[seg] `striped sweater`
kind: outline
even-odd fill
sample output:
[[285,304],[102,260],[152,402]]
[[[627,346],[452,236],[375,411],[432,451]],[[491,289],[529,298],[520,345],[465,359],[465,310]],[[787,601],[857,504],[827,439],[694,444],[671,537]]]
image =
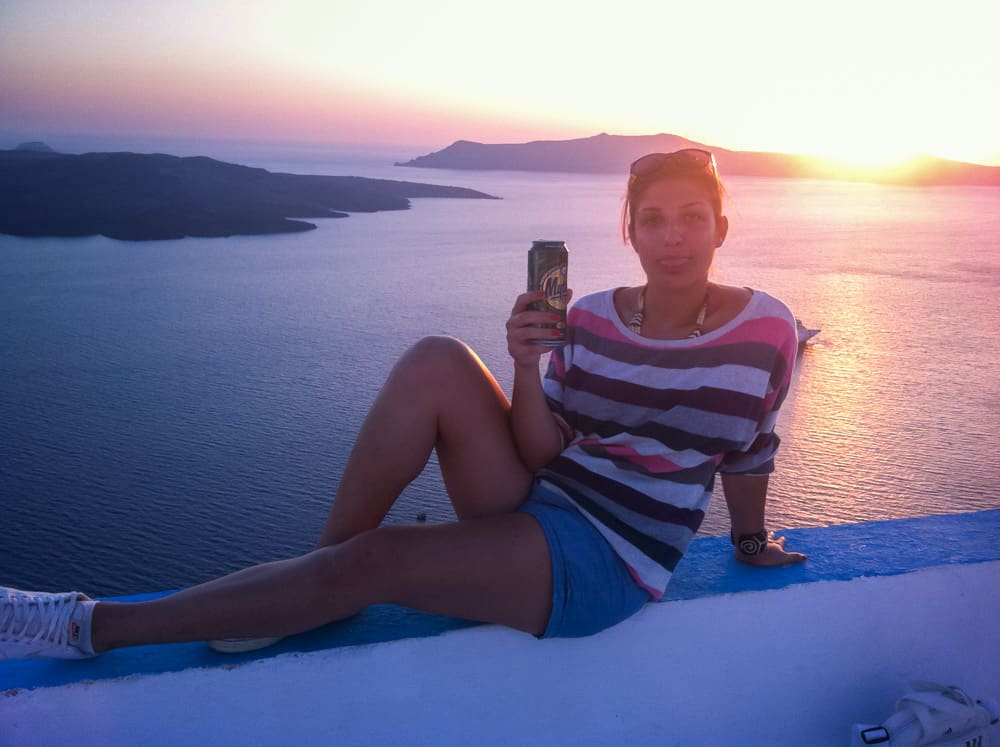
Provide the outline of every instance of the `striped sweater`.
[[622,323],[613,305],[614,289],[583,297],[568,311],[568,344],[552,352],[543,384],[544,394],[566,437],[566,448],[537,475],[560,490],[591,521],[625,562],[638,583],[657,599],[662,596],[674,569],[702,523],[717,473],[770,474],[779,440],[773,429],[779,407],[787,393],[798,342],[793,316],[781,302],[756,290],[743,311],[727,325],[690,340],[654,340],[635,335]]

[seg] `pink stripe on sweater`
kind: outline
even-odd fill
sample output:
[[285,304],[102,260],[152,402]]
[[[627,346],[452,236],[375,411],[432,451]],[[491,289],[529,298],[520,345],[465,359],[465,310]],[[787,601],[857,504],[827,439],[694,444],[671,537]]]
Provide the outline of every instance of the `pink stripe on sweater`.
[[[600,439],[591,437],[580,439],[576,445],[581,447],[596,446],[607,453],[619,456],[630,462],[644,467],[651,473],[663,473],[683,470],[685,468],[662,456],[640,454],[627,446],[615,444],[603,445]],[[717,466],[722,462],[724,454],[715,454],[709,459]]]
[[603,450],[606,454],[617,456],[633,464],[643,467],[648,472],[654,474],[678,471],[684,468],[661,455],[643,455],[626,446],[613,444],[603,446]]
[[716,342],[723,344],[729,344],[764,341],[773,344],[777,344],[789,338],[787,323],[778,317],[769,316],[750,319],[741,323],[734,329],[721,336]]
[[626,339],[611,319],[603,317],[586,310],[574,307],[569,324],[577,326],[598,336],[615,340],[622,340]]

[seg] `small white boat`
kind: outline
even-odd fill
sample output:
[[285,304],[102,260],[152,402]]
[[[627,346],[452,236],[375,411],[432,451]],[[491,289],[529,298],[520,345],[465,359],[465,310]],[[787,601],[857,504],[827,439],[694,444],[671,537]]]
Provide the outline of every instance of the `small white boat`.
[[821,329],[806,328],[800,319],[796,318],[796,324],[798,337],[798,341],[800,346],[804,345],[812,338],[821,332]]

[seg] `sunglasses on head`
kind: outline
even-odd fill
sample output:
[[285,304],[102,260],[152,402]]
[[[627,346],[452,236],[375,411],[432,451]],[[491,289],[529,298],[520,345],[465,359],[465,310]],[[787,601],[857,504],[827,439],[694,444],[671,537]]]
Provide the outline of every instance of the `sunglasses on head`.
[[630,175],[637,177],[643,177],[655,173],[668,166],[706,170],[717,177],[717,170],[714,155],[706,150],[695,148],[688,148],[669,153],[652,153],[641,157],[633,162],[630,167]]

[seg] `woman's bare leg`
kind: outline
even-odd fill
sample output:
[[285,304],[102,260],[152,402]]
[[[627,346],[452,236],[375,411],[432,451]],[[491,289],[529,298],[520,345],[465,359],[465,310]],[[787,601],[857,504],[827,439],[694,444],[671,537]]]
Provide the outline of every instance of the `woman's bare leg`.
[[[535,633],[543,631],[551,608],[551,570],[547,543],[538,522],[528,514],[512,513],[526,496],[533,476],[519,459],[509,426],[509,403],[491,374],[468,347],[451,337],[425,338],[410,349],[394,367],[358,435],[317,550],[302,557],[255,566],[157,600],[127,604],[99,603],[94,611],[93,638],[96,651],[123,646],[221,638],[289,635],[350,616],[375,603],[396,603],[436,613],[501,624]],[[434,448],[459,522],[444,525],[377,528],[403,488],[420,474]]]
[[91,629],[95,652],[117,647],[231,637],[290,635],[351,615],[374,603],[395,603],[435,613],[500,624],[533,633],[543,632],[550,613],[552,581],[547,541],[538,522],[529,514],[515,513],[430,526],[389,526],[366,532],[342,543],[320,548],[302,557],[253,567],[154,601],[137,603],[97,603]]
[[395,365],[361,428],[340,483],[318,547],[335,544],[379,525],[403,489],[420,474],[435,448],[443,478],[458,518],[462,519],[514,511],[528,493],[532,476],[520,459],[509,427],[509,404],[498,384],[476,355],[464,343],[449,337],[430,337],[415,344]]

